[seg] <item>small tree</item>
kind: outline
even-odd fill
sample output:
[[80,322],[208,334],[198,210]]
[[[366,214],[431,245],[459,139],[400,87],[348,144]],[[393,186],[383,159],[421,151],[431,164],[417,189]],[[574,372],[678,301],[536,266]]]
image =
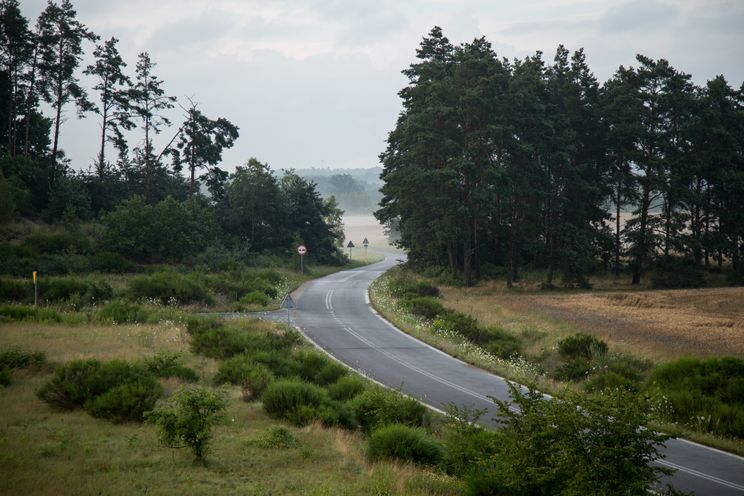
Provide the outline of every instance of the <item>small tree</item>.
[[207,450],[208,444],[212,437],[212,428],[224,418],[224,411],[227,405],[226,397],[222,392],[206,388],[193,386],[179,389],[171,398],[160,404],[152,411],[145,414],[147,421],[155,424],[158,428],[160,440],[166,446],[172,448],[191,448],[195,457],[195,462],[204,463],[204,456]]

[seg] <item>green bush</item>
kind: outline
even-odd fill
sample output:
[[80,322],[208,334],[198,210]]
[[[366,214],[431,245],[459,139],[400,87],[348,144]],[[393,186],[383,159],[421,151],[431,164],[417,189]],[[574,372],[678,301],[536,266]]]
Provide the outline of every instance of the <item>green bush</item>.
[[0,316],[12,321],[30,321],[42,323],[59,323],[63,321],[62,315],[56,310],[48,308],[37,307],[30,305],[0,305]]
[[362,430],[368,433],[381,427],[392,424],[401,424],[413,427],[420,427],[430,425],[430,412],[419,402],[393,391],[389,391],[378,387],[362,392],[348,402]]
[[464,479],[471,474],[478,460],[490,455],[492,451],[491,445],[494,437],[490,429],[481,428],[478,423],[479,419],[485,414],[486,410],[478,410],[471,407],[459,407],[451,405],[448,412],[447,422],[443,434],[444,446],[445,448],[441,464],[445,472]]
[[175,304],[204,303],[211,304],[214,300],[204,289],[202,284],[193,276],[186,276],[171,272],[161,272],[148,276],[138,276],[131,280],[126,295],[133,300],[145,299],[155,301],[164,304]]
[[0,351],[0,368],[14,369],[27,368],[40,368],[46,364],[46,355],[42,352],[25,352],[18,349],[10,349],[12,350]]
[[224,418],[224,412],[227,407],[227,400],[223,392],[193,386],[179,389],[173,396],[146,414],[147,421],[155,424],[158,428],[160,440],[166,446],[176,448],[187,446],[191,448],[196,460],[202,462],[206,453],[212,436],[212,428]]
[[12,370],[6,367],[0,366],[0,386],[6,387],[10,385],[12,381]]
[[157,322],[158,317],[157,313],[143,306],[118,299],[110,301],[97,309],[95,317],[98,322],[103,322],[119,324],[138,323],[152,323]]
[[90,242],[86,236],[69,232],[55,233],[37,232],[26,237],[23,242],[23,248],[41,254],[81,253],[86,254],[92,251]]
[[658,261],[651,276],[652,286],[657,289],[670,289],[697,288],[705,286],[706,283],[704,269],[694,259],[671,257],[664,257]]
[[39,298],[41,301],[56,302],[69,302],[73,303],[77,306],[82,306],[105,301],[110,299],[113,295],[113,289],[107,282],[101,279],[92,277],[81,278],[72,276],[66,277],[39,277]]
[[164,378],[172,377],[195,383],[199,378],[197,373],[193,370],[182,364],[182,354],[178,352],[159,351],[153,356],[144,361],[145,366],[155,377]]
[[133,272],[137,269],[136,265],[117,253],[104,251],[95,253],[90,257],[90,264],[92,269],[97,271],[109,273],[116,273],[120,274]]
[[362,393],[367,387],[364,379],[363,379],[356,374],[349,374],[339,378],[336,382],[328,386],[327,389],[330,398],[339,401],[347,401]]
[[228,358],[232,356],[263,351],[274,353],[278,353],[289,348],[293,344],[292,337],[279,336],[268,332],[258,333],[248,331],[236,325],[227,325],[218,321],[217,323],[203,326],[197,330],[193,327],[189,327],[191,336],[191,347],[193,351],[214,358]]
[[556,379],[566,381],[580,381],[586,379],[589,375],[594,365],[586,358],[574,358],[565,361],[556,371],[555,376]]
[[507,359],[521,352],[521,344],[518,338],[512,334],[498,327],[492,326],[484,329],[486,345],[485,346],[489,352],[501,358]]
[[267,366],[257,362],[250,355],[236,355],[222,362],[214,379],[216,384],[230,383],[243,386],[243,396],[246,401],[250,401],[261,396],[270,383],[274,380],[274,375]]
[[744,437],[744,360],[730,357],[704,359],[686,358],[677,360],[660,365],[652,372],[648,382],[647,390],[664,395],[672,408],[669,414],[671,420],[702,430],[729,436]]
[[484,329],[478,326],[477,320],[466,314],[455,311],[451,311],[440,315],[434,320],[434,326],[439,329],[457,333],[463,336],[470,341],[478,345],[482,345],[488,343],[488,332]]
[[264,436],[255,443],[261,448],[286,449],[296,447],[300,444],[298,440],[285,426],[270,426]]
[[296,373],[303,379],[321,386],[325,386],[335,382],[340,378],[348,373],[348,369],[342,365],[323,354],[314,350],[305,349],[296,352],[291,356],[297,363],[297,369]]
[[299,426],[306,425],[314,421],[320,421],[325,427],[341,427],[349,429],[355,429],[358,425],[351,409],[345,403],[334,401],[325,401],[318,406],[306,405],[302,405],[291,411],[283,418]]
[[150,411],[162,394],[162,388],[149,377],[139,381],[129,381],[114,387],[86,402],[85,408],[92,416],[109,419],[115,422],[136,421],[141,421],[145,412]]
[[89,413],[116,421],[131,420],[141,420],[143,412],[150,409],[162,392],[162,388],[150,372],[140,365],[118,360],[103,362],[95,360],[77,360],[56,369],[53,378],[38,391],[39,398],[53,406],[64,409],[84,408]]
[[393,295],[400,298],[408,296],[409,297],[426,297],[428,296],[435,297],[439,296],[439,289],[435,286],[425,281],[420,281],[409,275],[400,275],[392,280],[392,291]]
[[271,303],[271,299],[264,293],[258,290],[253,290],[241,298],[240,302],[244,304],[251,305],[261,306],[263,307],[267,306]]
[[445,309],[441,303],[433,297],[415,297],[403,300],[406,308],[411,313],[424,317],[425,319],[432,320],[438,316],[445,313]]
[[306,407],[317,408],[324,404],[328,403],[327,393],[321,388],[315,385],[299,380],[278,380],[269,385],[260,397],[266,412],[273,417],[297,420],[298,413],[302,413],[301,408]]
[[436,440],[422,429],[399,424],[392,424],[374,431],[370,436],[367,454],[371,460],[393,459],[422,464],[435,465],[443,458],[443,448]]
[[577,333],[561,340],[558,345],[558,351],[562,357],[570,359],[584,359],[589,360],[595,357],[606,354],[608,350],[608,346],[605,342],[598,339],[595,336],[581,333]]
[[27,303],[33,303],[34,291],[33,280],[29,277],[28,279],[24,280],[0,278],[0,301]]

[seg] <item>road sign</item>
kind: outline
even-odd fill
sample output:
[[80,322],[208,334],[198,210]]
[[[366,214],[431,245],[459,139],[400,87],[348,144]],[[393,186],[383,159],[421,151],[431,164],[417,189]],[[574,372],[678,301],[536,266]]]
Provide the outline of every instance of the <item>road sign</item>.
[[351,241],[349,241],[349,243],[347,245],[348,248],[352,248],[355,247],[354,243]]
[[299,245],[297,248],[297,253],[301,256],[307,254],[307,250],[306,246],[302,245]]
[[365,237],[362,243],[363,244],[365,248],[369,245],[369,242],[367,238]]
[[296,308],[296,305],[292,298],[290,294],[287,294],[285,298],[283,300],[281,304],[281,308],[284,309],[291,309]]

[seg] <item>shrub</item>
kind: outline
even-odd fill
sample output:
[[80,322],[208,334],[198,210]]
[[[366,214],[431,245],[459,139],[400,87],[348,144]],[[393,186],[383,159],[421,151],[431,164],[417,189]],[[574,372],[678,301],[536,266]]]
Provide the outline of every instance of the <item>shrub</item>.
[[575,358],[565,361],[556,371],[555,376],[558,380],[569,381],[580,381],[587,378],[592,368],[592,364],[588,359],[582,358]]
[[216,324],[208,324],[190,332],[192,337],[191,344],[192,351],[214,358],[228,358],[235,355],[265,351],[273,354],[289,348],[294,341],[292,336],[280,336],[268,332],[258,333],[253,333],[235,325],[226,325],[218,321]]
[[134,421],[141,421],[145,412],[152,410],[162,393],[162,389],[151,377],[144,377],[140,380],[129,381],[114,387],[86,402],[85,409],[94,417],[106,418],[115,422]]
[[510,333],[500,328],[491,326],[485,329],[485,333],[486,349],[493,354],[501,358],[507,359],[514,355],[518,354],[521,350],[521,345],[519,339]]
[[171,398],[146,414],[147,421],[155,424],[158,428],[160,440],[164,445],[174,448],[186,446],[191,448],[195,457],[196,461],[203,462],[212,434],[213,427],[224,418],[224,412],[227,406],[227,399],[222,392],[200,387],[180,388]]
[[258,290],[253,290],[241,298],[240,302],[244,304],[251,305],[261,306],[263,307],[268,306],[271,302],[270,298],[264,293]]
[[258,398],[264,391],[269,384],[274,380],[274,376],[270,369],[266,366],[253,360],[251,356],[247,355],[236,355],[222,362],[216,375],[214,381],[219,384],[226,383],[230,383],[243,386],[244,400],[249,401]]
[[420,281],[411,276],[403,275],[393,279],[392,284],[392,292],[395,297],[423,297],[430,296],[434,297],[439,296],[439,289],[435,286],[425,281]]
[[327,385],[337,381],[341,377],[347,374],[348,370],[342,365],[329,358],[320,352],[313,350],[301,350],[296,352],[293,356],[297,363],[297,374],[303,379],[321,386]]
[[53,309],[37,307],[30,305],[0,305],[0,317],[4,317],[11,321],[30,321],[44,323],[59,323],[63,321],[62,315],[57,311]]
[[452,311],[439,315],[434,321],[434,326],[439,329],[458,333],[472,342],[476,344],[485,344],[488,340],[488,332],[478,326],[476,319],[466,314],[456,311]]
[[404,300],[404,304],[407,310],[412,313],[423,317],[427,319],[432,320],[439,315],[445,313],[445,309],[442,304],[433,297],[416,297]]
[[670,257],[664,257],[657,262],[655,269],[651,276],[652,286],[658,289],[669,289],[698,288],[705,285],[705,276],[703,268],[693,259]]
[[152,275],[135,277],[131,280],[127,293],[129,298],[135,300],[144,298],[157,301],[163,304],[170,304],[174,303],[185,304],[199,302],[210,304],[213,300],[194,276],[186,276],[171,272],[160,272]]
[[352,411],[348,406],[343,403],[335,401],[326,401],[317,406],[305,405],[301,405],[287,414],[284,418],[297,425],[302,426],[314,421],[320,421],[325,427],[332,427],[336,426],[354,430],[358,426]]
[[330,398],[340,401],[346,401],[351,399],[361,393],[367,388],[364,380],[356,374],[348,374],[338,379],[335,383],[328,386],[327,389]]
[[16,349],[10,349],[12,350],[0,351],[0,368],[14,369],[25,368],[41,368],[46,362],[46,355],[42,352],[26,352]]
[[427,409],[420,403],[413,399],[405,397],[399,393],[378,388],[374,388],[363,392],[348,402],[362,430],[368,433],[378,428],[395,423],[407,425],[413,427],[419,427],[428,425],[430,421],[430,415]]
[[4,387],[6,387],[10,385],[12,380],[12,372],[10,368],[0,366],[0,385]]
[[96,320],[100,322],[108,322],[118,324],[155,322],[159,316],[156,313],[140,305],[121,300],[113,300],[100,307],[96,312]]
[[595,336],[581,333],[577,333],[561,340],[558,345],[558,350],[561,356],[572,359],[584,359],[589,360],[597,356],[607,354],[608,347],[606,343],[596,338]]
[[113,289],[107,282],[101,279],[92,277],[81,278],[69,276],[71,277],[43,277],[39,278],[39,299],[51,302],[71,302],[79,306],[91,304],[97,302],[102,302],[109,299],[113,296]]
[[186,381],[193,382],[198,380],[198,375],[194,370],[183,365],[182,360],[182,354],[178,352],[159,351],[152,357],[145,360],[145,366],[154,376],[163,378],[170,377],[178,378]]
[[64,409],[85,408],[89,413],[118,421],[127,420],[141,420],[142,412],[152,407],[157,399],[162,393],[162,389],[153,376],[143,366],[119,360],[104,362],[96,360],[77,360],[56,369],[53,378],[38,391],[38,397],[53,406]]
[[260,447],[264,448],[279,449],[286,449],[296,447],[300,444],[298,440],[285,426],[270,426],[264,436],[255,443]]
[[696,428],[724,435],[740,437],[744,436],[744,360],[730,357],[704,359],[686,358],[677,360],[660,365],[651,374],[647,386],[650,391],[655,391],[666,397],[672,408],[669,419]]
[[442,459],[443,449],[439,443],[422,429],[399,424],[392,424],[374,431],[370,437],[367,454],[371,460],[388,459],[393,459],[422,464],[436,465]]
[[289,419],[294,417],[295,420],[302,407],[307,407],[316,408],[328,402],[327,393],[321,388],[317,386],[303,381],[295,380],[278,380],[269,385],[261,396],[261,400],[266,411],[270,415],[277,418],[284,418]]
[[23,242],[23,247],[37,253],[42,254],[83,253],[91,253],[91,243],[85,236],[68,232],[54,233],[37,232],[26,237]]
[[8,301],[28,303],[33,303],[34,287],[31,279],[22,280],[2,278],[0,281],[0,301]]
[[118,274],[134,272],[136,269],[136,265],[117,253],[111,252],[103,251],[94,253],[90,258],[90,264],[92,269],[97,271],[109,273],[120,273]]

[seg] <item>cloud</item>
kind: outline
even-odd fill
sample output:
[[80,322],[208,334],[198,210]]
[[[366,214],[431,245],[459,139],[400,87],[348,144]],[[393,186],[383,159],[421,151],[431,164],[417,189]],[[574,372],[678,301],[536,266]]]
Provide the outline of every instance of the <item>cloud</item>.
[[648,29],[658,30],[675,21],[680,11],[676,6],[654,0],[634,0],[613,8],[609,9],[599,24],[603,33],[620,34],[618,33],[636,32]]

